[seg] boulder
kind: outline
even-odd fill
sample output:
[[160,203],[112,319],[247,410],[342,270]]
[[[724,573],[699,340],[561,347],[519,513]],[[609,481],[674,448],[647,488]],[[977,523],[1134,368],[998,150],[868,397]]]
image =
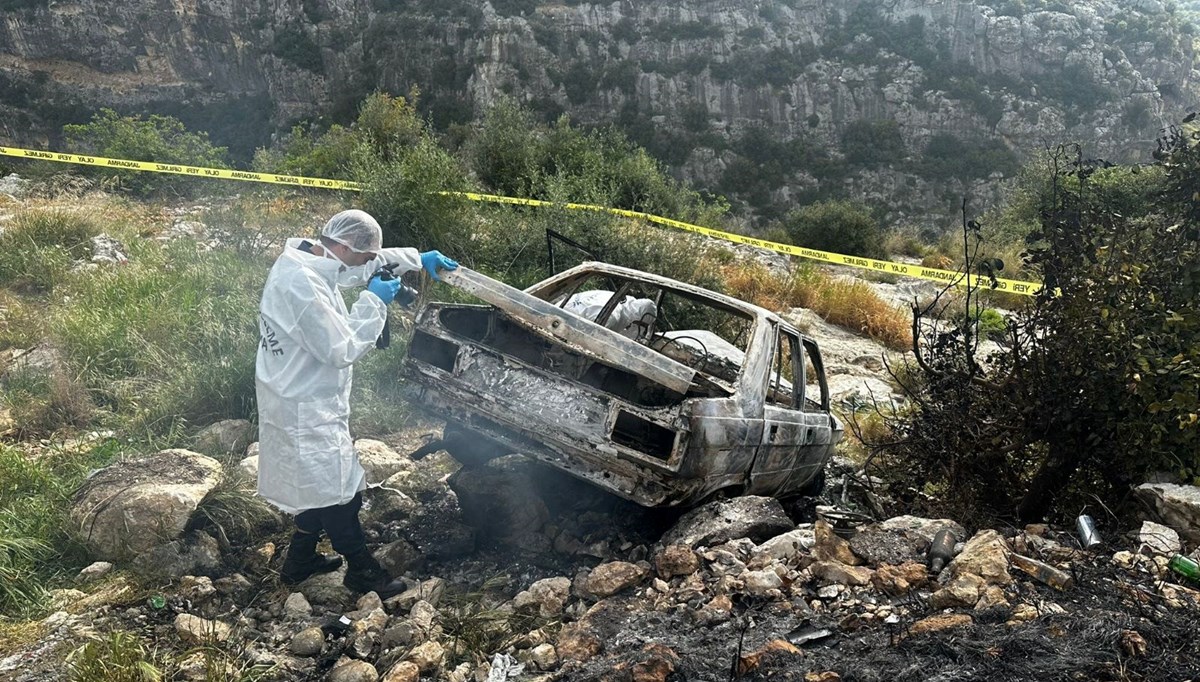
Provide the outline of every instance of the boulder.
[[966,530],[955,521],[947,519],[930,519],[907,515],[892,518],[877,524],[878,529],[885,531],[901,532],[909,536],[914,536],[923,540],[925,545],[932,543],[934,537],[941,529],[949,529],[957,540],[961,541],[967,537]]
[[244,456],[249,445],[254,442],[258,434],[257,427],[247,420],[241,419],[230,419],[216,422],[200,431],[195,437],[193,448],[196,452],[223,460],[239,459]]
[[657,574],[663,579],[668,580],[676,576],[688,576],[699,570],[701,563],[699,555],[689,547],[682,545],[669,545],[656,555],[654,563]]
[[819,561],[832,561],[848,565],[859,565],[863,563],[862,559],[853,552],[849,542],[835,534],[833,527],[826,520],[817,520],[814,525],[814,545],[812,551],[813,557]]
[[400,539],[383,546],[374,552],[375,557],[386,570],[393,576],[401,576],[410,569],[421,564],[424,558],[416,547],[405,540]]
[[1135,495],[1150,506],[1163,524],[1175,530],[1191,544],[1200,544],[1200,487],[1165,483],[1148,483],[1135,488]]
[[536,484],[528,470],[534,464],[506,458],[490,462],[487,466],[461,469],[450,477],[448,484],[458,497],[459,505],[468,524],[487,536],[510,540],[541,529],[550,515],[537,489]]
[[313,611],[312,607],[305,596],[299,592],[295,592],[288,595],[283,605],[284,616],[290,619],[300,619],[305,618],[311,615]]
[[565,577],[554,577],[535,581],[528,589],[517,594],[512,603],[515,610],[531,610],[546,618],[553,618],[560,615],[570,596],[571,580]]
[[640,566],[622,561],[614,561],[596,566],[589,574],[583,585],[582,593],[586,596],[601,599],[611,596],[640,583],[647,577],[648,572]]
[[1138,535],[1139,545],[1146,551],[1156,554],[1171,556],[1181,551],[1181,543],[1179,534],[1172,528],[1150,521],[1144,521]]
[[85,584],[101,578],[109,574],[114,567],[111,562],[98,561],[91,564],[80,571],[75,580],[77,584]]
[[744,496],[723,500],[713,501],[686,513],[661,539],[663,545],[679,544],[694,548],[701,545],[713,546],[738,538],[747,538],[757,543],[794,530],[795,526],[788,517],[778,500],[769,497],[753,496]]
[[163,451],[151,456],[121,461],[95,473],[86,480],[77,492],[70,513],[71,530],[96,558],[112,561],[124,561],[181,536],[198,506],[208,493],[220,483],[223,477],[221,464],[214,459],[191,451],[176,449]]
[[144,578],[159,579],[176,579],[191,574],[212,574],[222,567],[223,561],[219,543],[210,535],[202,531],[194,531],[186,536],[154,547],[134,558],[130,564],[130,569],[136,574]]
[[952,560],[947,568],[951,580],[966,574],[973,574],[983,579],[987,584],[1005,586],[1012,583],[1012,578],[1009,572],[1009,550],[1002,536],[995,530],[987,529],[979,532],[967,541],[962,551]]
[[360,439],[354,442],[354,448],[365,471],[369,483],[376,484],[381,483],[397,473],[412,471],[415,467],[415,463],[406,455],[399,453],[383,442],[369,439]]

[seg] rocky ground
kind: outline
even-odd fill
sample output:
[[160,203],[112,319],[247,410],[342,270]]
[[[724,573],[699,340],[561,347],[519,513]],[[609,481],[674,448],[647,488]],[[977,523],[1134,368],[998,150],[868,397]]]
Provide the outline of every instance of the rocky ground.
[[[248,424],[229,421],[205,433],[195,446],[213,456],[178,449],[115,465],[91,478],[72,515],[99,562],[79,574],[77,589],[59,591],[60,609],[42,621],[28,645],[0,660],[0,678],[26,682],[60,679],[64,654],[113,630],[134,631],[176,657],[175,679],[236,679],[254,669],[268,679],[330,681],[669,680],[1185,680],[1197,676],[1200,644],[1194,636],[1200,594],[1167,568],[1168,557],[1196,542],[1197,489],[1163,484],[1144,493],[1152,508],[1185,534],[1154,523],[1086,552],[1072,533],[1043,526],[970,532],[954,521],[900,517],[869,523],[839,514],[821,498],[783,504],[771,498],[747,497],[715,502],[684,514],[644,510],[514,456],[464,471],[442,452],[415,461],[406,456],[432,436],[423,428],[357,444],[371,479],[385,482],[369,492],[364,519],[380,561],[409,582],[411,590],[386,602],[344,590],[338,573],[315,577],[291,590],[277,582],[286,525],[268,518],[253,539],[199,519],[209,497],[256,467]],[[929,544],[941,528],[955,536],[957,556],[939,573],[927,567]],[[828,473],[834,491],[846,468],[835,462]]]

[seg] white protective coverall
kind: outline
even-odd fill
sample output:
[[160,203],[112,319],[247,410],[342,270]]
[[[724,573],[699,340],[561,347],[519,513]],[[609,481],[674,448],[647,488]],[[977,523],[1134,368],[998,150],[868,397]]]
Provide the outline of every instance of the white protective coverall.
[[[649,324],[657,314],[654,300],[629,296],[625,296],[614,308],[604,326],[632,339],[636,339],[644,330],[635,323]],[[563,308],[593,322],[613,296],[613,292],[601,290],[590,290],[573,294],[567,301]]]
[[418,251],[411,248],[380,248],[377,259],[361,267],[347,267],[335,256],[313,255],[298,248],[304,240],[290,239],[268,275],[260,307],[260,342],[256,363],[256,383],[260,438],[258,492],[266,500],[287,513],[344,504],[366,487],[365,473],[354,450],[348,424],[353,363],[372,349],[384,326],[387,306],[378,297],[364,290],[349,311],[338,288],[365,284],[377,268],[386,263],[399,263],[396,275],[421,268]]

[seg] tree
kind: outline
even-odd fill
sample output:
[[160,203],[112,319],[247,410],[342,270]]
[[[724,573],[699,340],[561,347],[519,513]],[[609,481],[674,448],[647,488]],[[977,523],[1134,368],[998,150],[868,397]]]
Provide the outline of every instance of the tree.
[[[74,151],[111,158],[223,168],[228,167],[226,148],[212,145],[206,132],[191,132],[177,119],[168,116],[152,115],[144,119],[140,116],[121,116],[111,109],[102,109],[89,123],[64,126],[63,131],[69,148]],[[143,194],[165,190],[183,191],[190,180],[181,176],[133,171],[121,173],[122,183],[134,191]]]
[[[1067,159],[1063,149],[1051,159],[1048,193],[1040,205],[1039,227],[1027,236],[1026,260],[1041,274],[1045,287],[1008,326],[1007,347],[980,363],[972,328],[938,322],[947,309],[938,303],[914,308],[914,349],[918,367],[901,377],[914,407],[891,420],[892,442],[879,445],[880,461],[901,480],[909,502],[919,502],[919,492],[954,492],[933,507],[953,504],[982,520],[997,516],[1032,522],[1051,516],[1070,517],[1097,500],[1115,509],[1150,472],[1166,469],[1192,479],[1200,473],[1200,213],[1194,198],[1200,190],[1200,151],[1182,129],[1163,141],[1157,173]],[[968,310],[979,305],[972,291],[964,298]]]

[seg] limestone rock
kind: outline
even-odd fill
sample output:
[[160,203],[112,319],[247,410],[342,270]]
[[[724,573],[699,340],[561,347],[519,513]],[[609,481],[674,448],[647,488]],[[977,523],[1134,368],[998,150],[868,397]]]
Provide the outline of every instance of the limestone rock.
[[200,502],[224,478],[219,461],[194,452],[176,449],[163,451],[151,456],[121,461],[97,472],[88,478],[78,491],[70,513],[71,528],[82,543],[98,558],[111,561],[125,561],[156,546],[180,537]]
[[443,647],[440,643],[431,640],[418,645],[405,656],[405,660],[409,661],[415,664],[422,673],[427,673],[440,667],[445,656],[445,651]]
[[973,620],[971,616],[964,614],[940,614],[923,619],[913,624],[909,629],[908,634],[915,635],[931,632],[937,632],[949,629],[966,626],[973,624]]
[[329,682],[377,682],[379,676],[374,666],[363,660],[347,660],[335,665],[328,677]]
[[304,618],[310,616],[313,611],[312,607],[302,592],[292,592],[286,599],[283,606],[284,613],[287,618],[296,619]]
[[103,561],[99,561],[91,564],[80,571],[75,580],[76,584],[85,584],[99,579],[109,574],[114,567],[112,563]]
[[836,535],[831,525],[823,520],[817,520],[814,525],[814,535],[815,543],[812,550],[813,557],[819,561],[831,561],[853,566],[863,564],[862,559],[853,553],[849,543],[844,539]]
[[663,545],[679,544],[694,548],[700,545],[713,546],[738,538],[747,538],[757,543],[791,531],[796,527],[787,516],[779,502],[774,498],[755,496],[743,496],[708,503],[686,513],[661,539]]
[[321,652],[324,646],[325,637],[320,627],[313,626],[300,631],[293,636],[289,644],[289,650],[294,654],[298,656],[305,657],[316,656]]
[[967,541],[963,549],[950,563],[947,569],[952,579],[968,573],[981,577],[989,584],[1005,586],[1013,582],[1008,569],[1009,563],[1008,558],[1009,550],[1002,536],[995,530],[987,529],[979,532]]
[[957,607],[972,607],[976,605],[987,585],[986,581],[977,575],[970,573],[965,573],[954,578],[944,587],[934,592],[930,599],[930,605],[936,609],[943,609]]
[[916,562],[907,562],[897,566],[886,564],[880,565],[872,577],[872,583],[876,589],[893,596],[899,596],[905,594],[914,588],[922,585],[928,581],[928,573],[924,565]]
[[1181,548],[1180,536],[1174,529],[1151,521],[1144,521],[1139,533],[1138,540],[1143,550],[1151,553],[1170,556],[1180,552]]
[[598,636],[583,624],[568,624],[561,629],[557,642],[556,650],[562,660],[569,660],[581,662],[587,662],[600,653],[603,648],[602,643]]
[[1151,506],[1163,524],[1175,530],[1191,544],[1200,544],[1200,487],[1165,483],[1142,484],[1134,490],[1136,496]]
[[513,607],[518,610],[527,609],[533,609],[543,617],[550,618],[558,616],[562,611],[570,595],[571,581],[565,577],[555,577],[539,580],[532,584],[528,589],[517,594],[513,600]]
[[410,661],[401,661],[390,668],[380,682],[419,682],[420,670],[416,664]]
[[639,566],[627,562],[617,561],[599,565],[592,570],[582,588],[585,595],[601,599],[611,596],[640,583],[647,577],[647,571]]
[[529,655],[529,659],[539,670],[546,671],[551,671],[557,668],[559,661],[557,652],[554,646],[548,643],[543,643],[530,650]]
[[193,448],[196,452],[223,460],[243,458],[248,447],[257,437],[257,428],[246,419],[230,419],[216,422],[203,429],[196,435]]
[[798,527],[798,528],[770,539],[758,545],[755,550],[755,554],[768,556],[778,561],[790,564],[797,563],[815,544],[815,530],[811,527]]
[[700,557],[690,548],[684,545],[669,545],[655,556],[655,568],[658,575],[662,578],[668,580],[676,576],[686,576],[695,573],[700,567]]
[[817,561],[808,568],[813,576],[836,584],[854,586],[862,586],[870,583],[874,571],[868,568],[860,566],[852,566],[834,561]]
[[228,639],[231,633],[231,629],[229,625],[220,622],[206,619],[188,613],[179,613],[174,620],[174,628],[181,639],[187,644],[195,646],[224,642]]
[[406,455],[398,453],[386,444],[380,441],[368,439],[359,439],[354,442],[354,449],[366,474],[368,483],[375,484],[381,483],[398,473],[412,471],[415,467],[415,463]]

